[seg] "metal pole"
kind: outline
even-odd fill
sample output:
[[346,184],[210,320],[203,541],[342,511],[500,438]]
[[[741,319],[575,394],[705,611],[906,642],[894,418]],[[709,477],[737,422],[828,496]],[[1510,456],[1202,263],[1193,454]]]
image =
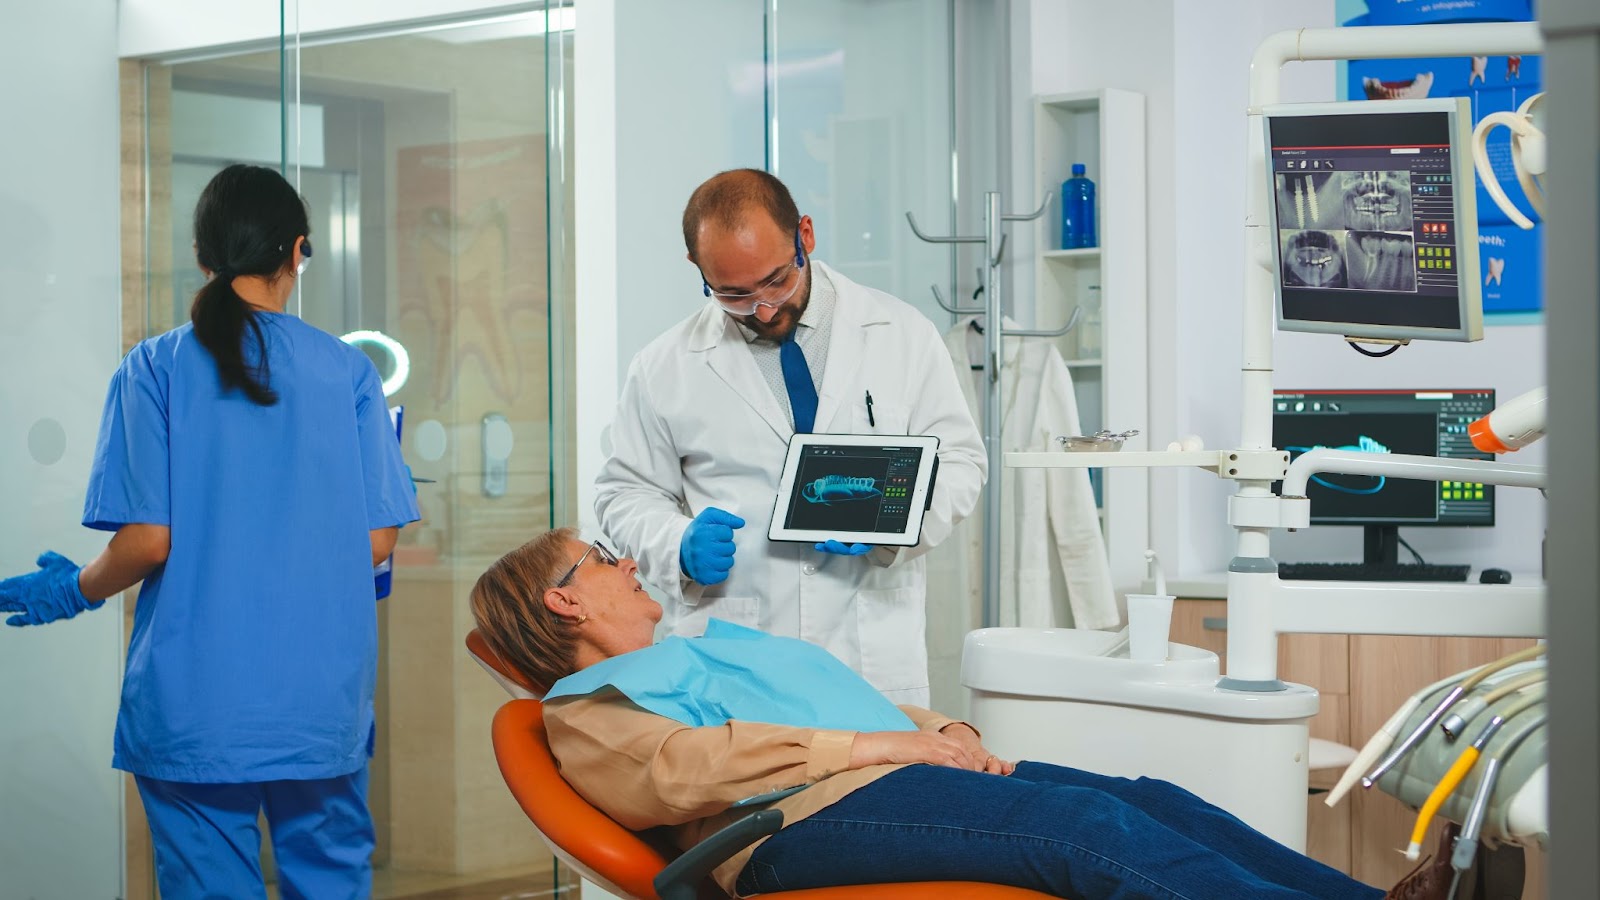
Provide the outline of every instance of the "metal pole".
[[985,298],[987,391],[984,412],[984,437],[987,451],[988,479],[985,494],[985,519],[983,627],[998,626],[1001,595],[1000,563],[1003,487],[1002,418],[1000,367],[1003,359],[1003,336],[1002,278],[999,269],[1002,240],[1003,213],[1000,192],[986,192],[985,197],[985,240],[984,245],[986,280]]

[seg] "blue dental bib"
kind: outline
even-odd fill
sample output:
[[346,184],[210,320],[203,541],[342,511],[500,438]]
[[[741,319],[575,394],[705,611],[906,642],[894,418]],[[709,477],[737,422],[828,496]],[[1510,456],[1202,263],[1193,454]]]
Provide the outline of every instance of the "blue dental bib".
[[820,729],[867,732],[917,730],[911,720],[864,679],[822,648],[798,639],[779,637],[712,618],[702,638],[669,637],[653,646],[614,657],[557,680],[544,699],[591,694],[609,685],[641,708],[690,726],[719,726],[734,720]]

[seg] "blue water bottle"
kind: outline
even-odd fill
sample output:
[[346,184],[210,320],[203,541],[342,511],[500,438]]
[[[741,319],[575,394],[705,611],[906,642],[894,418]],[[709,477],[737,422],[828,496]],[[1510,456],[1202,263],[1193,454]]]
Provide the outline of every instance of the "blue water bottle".
[[1095,218],[1095,184],[1085,176],[1086,168],[1084,164],[1074,163],[1071,168],[1072,177],[1062,184],[1061,193],[1062,227],[1062,249],[1088,248],[1097,246]]

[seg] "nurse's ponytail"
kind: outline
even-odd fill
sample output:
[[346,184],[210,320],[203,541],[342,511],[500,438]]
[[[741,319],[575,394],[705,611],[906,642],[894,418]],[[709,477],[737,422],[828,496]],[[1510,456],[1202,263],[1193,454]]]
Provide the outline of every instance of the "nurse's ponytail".
[[[305,201],[278,172],[260,166],[232,165],[219,172],[203,190],[194,215],[196,262],[213,275],[197,293],[190,312],[195,337],[215,360],[224,390],[240,389],[255,403],[267,407],[276,403],[279,395],[270,387],[270,369],[265,337],[252,307],[236,293],[232,281],[240,276],[285,277],[294,257],[294,240],[310,233]],[[252,352],[246,352],[247,336]]]

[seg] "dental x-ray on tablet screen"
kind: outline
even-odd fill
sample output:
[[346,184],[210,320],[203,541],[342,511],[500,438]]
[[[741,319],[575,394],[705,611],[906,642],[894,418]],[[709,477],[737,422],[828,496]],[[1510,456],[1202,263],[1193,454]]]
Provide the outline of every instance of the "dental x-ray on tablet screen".
[[773,541],[816,542],[829,540],[892,546],[914,546],[919,542],[924,512],[928,507],[937,465],[937,436],[797,434],[790,440],[768,536]]

